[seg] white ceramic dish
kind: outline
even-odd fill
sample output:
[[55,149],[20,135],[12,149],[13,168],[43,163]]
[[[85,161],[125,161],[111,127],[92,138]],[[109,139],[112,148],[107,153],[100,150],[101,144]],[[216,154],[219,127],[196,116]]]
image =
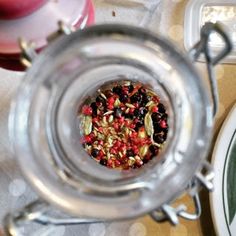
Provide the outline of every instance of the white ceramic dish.
[[215,190],[210,196],[211,210],[216,231],[218,236],[232,236],[236,235],[236,103],[224,123],[217,140],[215,146],[213,154],[213,158],[212,162],[214,167],[216,176],[214,180]]

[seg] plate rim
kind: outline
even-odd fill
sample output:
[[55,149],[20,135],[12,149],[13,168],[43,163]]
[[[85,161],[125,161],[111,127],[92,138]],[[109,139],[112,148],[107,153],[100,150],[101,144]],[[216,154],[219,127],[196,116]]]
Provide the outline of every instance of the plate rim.
[[[235,103],[225,119],[215,142],[213,151],[212,156],[211,163],[215,171],[216,175],[213,182],[214,184],[215,189],[216,187],[216,179],[218,178],[222,179],[224,174],[224,168],[221,169],[219,178],[218,176],[217,178],[217,166],[221,162],[225,163],[227,155],[228,148],[234,134],[236,130],[236,122],[233,122],[236,117],[236,103]],[[222,226],[223,222],[219,219],[220,209],[215,207],[213,207],[217,205],[215,201],[215,198],[219,198],[223,201],[222,197],[220,196],[216,197],[216,192],[215,190],[210,194],[209,198],[210,202],[210,209],[212,217],[214,227],[217,235],[221,236],[231,235],[228,231],[226,222],[223,223],[226,227],[226,228]],[[222,154],[219,152],[224,152],[224,156],[223,157],[221,156],[222,160],[216,157]],[[228,145],[219,145],[223,143]],[[217,213],[216,211],[215,209],[217,209]],[[225,216],[224,214],[224,218],[225,220]]]

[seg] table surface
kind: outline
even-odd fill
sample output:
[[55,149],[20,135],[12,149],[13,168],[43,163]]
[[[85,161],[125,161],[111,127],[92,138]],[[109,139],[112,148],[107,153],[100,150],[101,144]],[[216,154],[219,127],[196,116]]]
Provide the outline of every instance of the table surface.
[[[32,235],[61,235],[71,236],[75,235],[86,236],[127,236],[150,236],[158,235],[173,236],[188,236],[215,235],[213,224],[211,218],[209,203],[209,196],[207,192],[201,192],[201,199],[203,210],[202,216],[199,220],[190,222],[185,220],[180,220],[180,224],[176,227],[172,227],[169,223],[157,224],[148,216],[129,221],[66,227],[61,226],[56,229],[53,227],[43,227],[33,232]],[[0,184],[1,188],[0,197],[0,222],[6,213],[22,207],[36,197],[32,190],[24,180],[16,163],[13,152],[10,147],[7,128],[10,103],[15,92],[24,74],[17,72],[13,72],[0,69],[0,133]],[[161,4],[153,16],[147,27],[168,37],[183,50],[183,28],[184,12],[187,1],[183,0],[164,0]],[[236,69],[235,65],[218,65],[216,68],[219,95],[220,99],[219,110],[216,119],[214,137],[215,139],[220,127],[228,112],[236,101]],[[133,24],[140,23],[145,16],[137,13],[135,7],[128,11],[123,9],[128,7],[125,1],[120,1],[119,7],[111,5],[118,2],[111,0],[95,0],[96,12],[96,22],[103,22],[113,21],[118,22],[128,22],[127,19]],[[190,211],[194,210],[193,204],[191,200],[188,196],[183,196],[177,203],[185,203]],[[204,70],[204,64],[199,63],[198,66],[203,76],[207,76]],[[22,235],[29,235],[25,233],[22,228]],[[132,3],[129,7],[133,7]],[[142,2],[142,0],[137,1]]]

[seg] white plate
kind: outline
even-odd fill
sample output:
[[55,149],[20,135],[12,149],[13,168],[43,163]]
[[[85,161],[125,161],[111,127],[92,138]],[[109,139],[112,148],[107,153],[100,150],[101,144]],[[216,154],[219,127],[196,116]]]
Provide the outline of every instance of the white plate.
[[212,161],[216,176],[214,180],[215,191],[210,195],[211,210],[216,231],[219,236],[236,236],[236,104],[235,104],[223,125],[216,142],[213,154],[213,159]]

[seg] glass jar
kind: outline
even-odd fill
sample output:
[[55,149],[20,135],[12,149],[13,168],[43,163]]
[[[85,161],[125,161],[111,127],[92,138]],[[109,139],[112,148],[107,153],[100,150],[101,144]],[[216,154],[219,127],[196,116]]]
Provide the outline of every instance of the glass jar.
[[[13,70],[23,70],[26,68],[20,63],[22,46],[19,44],[19,40],[23,39],[27,42],[31,43],[34,48],[39,52],[48,44],[48,37],[58,29],[58,21],[61,20],[67,25],[78,29],[82,29],[87,25],[91,25],[94,21],[94,8],[91,0],[79,0],[81,1],[71,0],[69,5],[67,0],[49,1],[41,1],[40,9],[37,5],[25,0],[22,6],[21,12],[27,11],[29,7],[33,11],[26,15],[19,15],[22,17],[15,19],[0,19],[0,67]],[[15,7],[19,10],[16,3],[12,5],[6,0],[5,8],[14,15]],[[7,8],[8,5],[12,7]]]
[[[215,82],[212,76],[211,67],[228,54],[231,49],[231,43],[219,25],[209,23],[202,28],[202,40],[194,47],[189,56],[183,54],[173,45],[160,35],[156,36],[142,29],[121,25],[103,25],[91,27],[60,38],[54,42],[34,59],[32,66],[28,71],[19,89],[12,106],[9,123],[10,135],[17,159],[25,177],[41,198],[69,215],[96,221],[126,219],[152,212],[153,219],[162,220],[167,217],[175,224],[177,215],[189,219],[197,217],[189,214],[183,209],[168,208],[168,204],[190,188],[195,200],[198,215],[200,210],[197,195],[198,188],[203,185],[212,190],[211,180],[213,175],[209,166],[204,164],[211,140],[213,120],[217,105],[215,90]],[[160,158],[154,159],[140,169],[124,171],[120,170],[111,170],[97,164],[85,153],[80,142],[79,124],[77,115],[78,109],[87,97],[105,84],[123,80],[124,78],[150,86],[160,97],[166,107],[169,118],[169,130],[168,137]],[[210,57],[207,46],[209,36],[212,31],[219,33],[226,42],[225,49],[215,58]],[[203,52],[208,60],[210,82],[208,85],[198,73],[193,62]],[[40,222],[38,214],[28,218]],[[206,87],[210,84],[213,93],[213,97]],[[205,175],[200,171],[205,167]]]

